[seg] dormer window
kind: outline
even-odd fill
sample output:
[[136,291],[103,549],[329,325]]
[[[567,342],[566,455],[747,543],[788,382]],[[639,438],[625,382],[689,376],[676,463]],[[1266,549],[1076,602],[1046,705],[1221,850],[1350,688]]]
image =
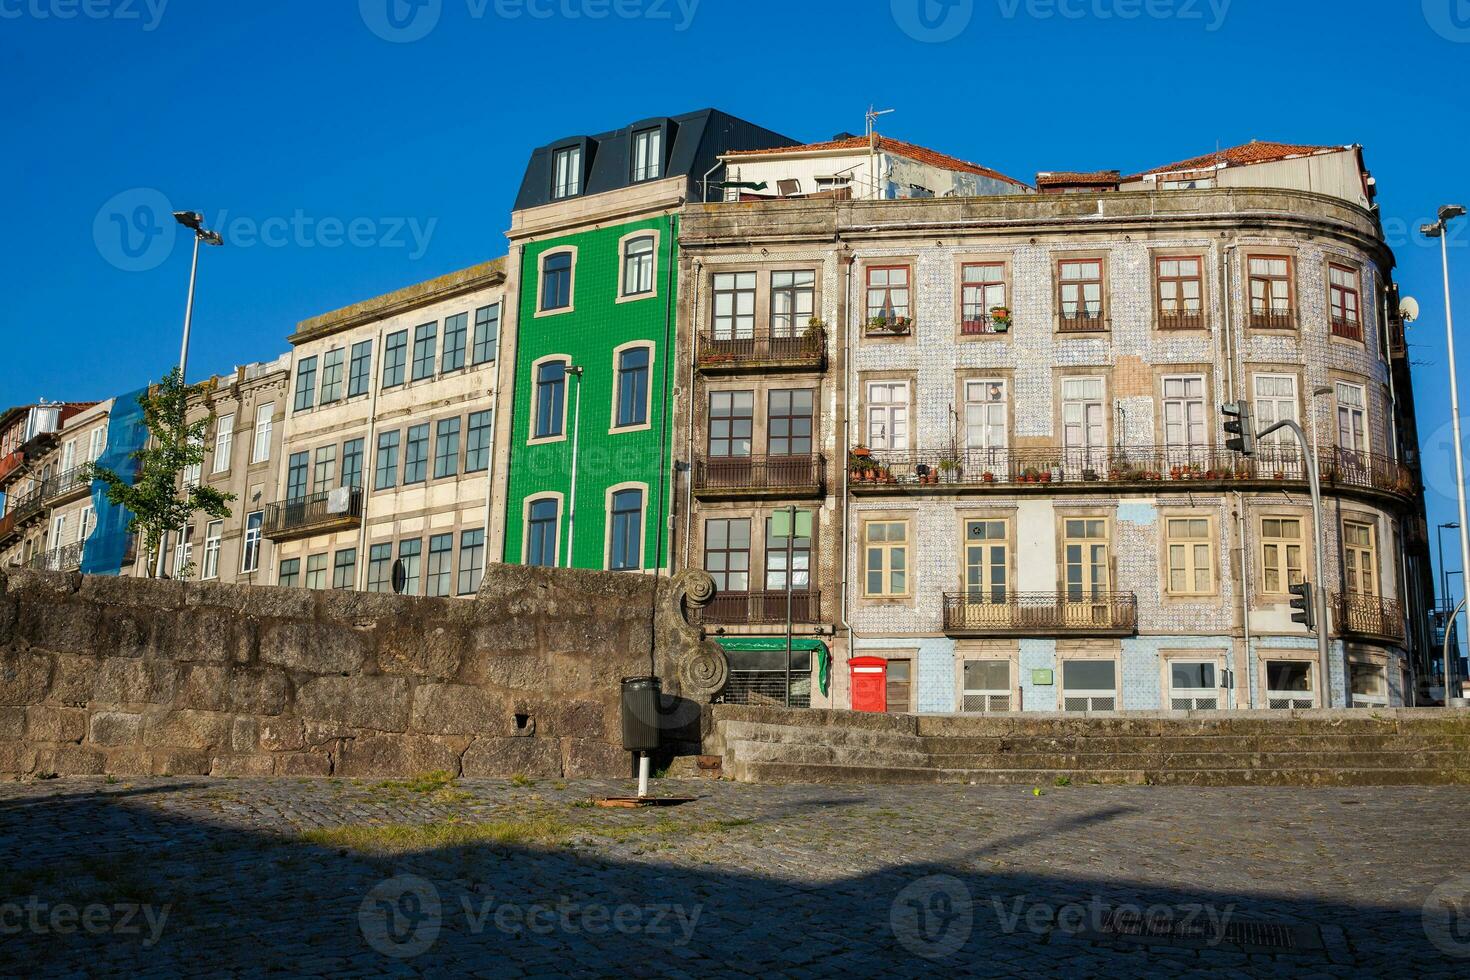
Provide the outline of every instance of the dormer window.
[[634,132],[632,140],[632,166],[631,181],[638,182],[657,179],[661,176],[662,148],[662,131],[656,128]]
[[553,175],[552,198],[558,200],[575,196],[581,193],[582,149],[579,145],[553,150]]

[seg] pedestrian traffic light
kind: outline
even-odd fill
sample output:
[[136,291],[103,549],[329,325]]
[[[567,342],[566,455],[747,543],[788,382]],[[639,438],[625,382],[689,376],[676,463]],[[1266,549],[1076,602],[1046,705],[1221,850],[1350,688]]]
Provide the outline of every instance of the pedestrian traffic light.
[[1291,585],[1289,589],[1292,597],[1289,603],[1293,611],[1291,618],[1293,622],[1305,625],[1309,631],[1315,630],[1315,615],[1313,599],[1313,588],[1311,583],[1304,581],[1298,584]]
[[1221,410],[1226,419],[1224,423],[1224,429],[1227,435],[1226,448],[1248,457],[1253,456],[1255,451],[1255,442],[1251,421],[1249,403],[1243,400],[1223,404]]

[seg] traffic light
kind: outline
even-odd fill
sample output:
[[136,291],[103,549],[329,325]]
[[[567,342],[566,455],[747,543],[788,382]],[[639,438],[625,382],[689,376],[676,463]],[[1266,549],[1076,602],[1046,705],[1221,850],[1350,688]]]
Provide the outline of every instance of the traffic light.
[[1243,401],[1224,403],[1220,409],[1225,416],[1224,429],[1227,434],[1226,448],[1248,457],[1253,456],[1255,451],[1255,440],[1251,421],[1249,402]]
[[1292,598],[1289,603],[1293,611],[1291,618],[1293,622],[1305,625],[1309,631],[1315,630],[1315,615],[1313,597],[1313,588],[1311,583],[1305,581],[1289,587]]

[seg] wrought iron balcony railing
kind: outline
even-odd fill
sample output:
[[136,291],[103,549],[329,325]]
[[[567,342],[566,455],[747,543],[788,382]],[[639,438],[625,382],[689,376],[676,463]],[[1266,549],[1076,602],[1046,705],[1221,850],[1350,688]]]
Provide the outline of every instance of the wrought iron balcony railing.
[[263,535],[272,540],[288,540],[324,532],[358,527],[362,518],[362,489],[351,486],[266,505],[263,519]]
[[44,499],[49,502],[91,486],[91,466],[81,464],[48,479],[43,484],[42,490]]
[[26,562],[25,567],[35,570],[63,572],[77,571],[80,567],[85,542],[75,542],[58,548],[35,554]]
[[1363,338],[1362,324],[1360,320],[1335,316],[1330,317],[1331,325],[1331,332],[1334,336],[1361,342]]
[[1158,311],[1158,327],[1162,330],[1204,330],[1207,325],[1204,313],[1200,311],[1162,311]]
[[1387,640],[1396,642],[1404,640],[1404,614],[1401,605],[1395,600],[1379,596],[1347,592],[1333,593],[1335,620],[1340,633]]
[[694,466],[692,489],[697,494],[708,496],[743,495],[769,496],[774,495],[819,495],[824,487],[825,458],[820,454],[713,457],[697,456]]
[[[710,603],[700,611],[700,621],[707,624],[738,625],[757,624],[764,625],[785,624],[787,612],[787,593],[782,589],[743,592],[719,592]],[[794,623],[812,624],[822,622],[821,605],[821,594],[819,590],[802,589],[791,592],[791,616]]]
[[[1308,479],[1306,456],[1288,447],[1270,444],[1258,447],[1257,454],[1248,459],[1222,447],[1153,446],[1073,449],[872,451],[870,455],[849,457],[849,483],[859,493],[992,490],[1013,493],[1019,489],[1052,492],[1085,491],[1101,485],[1155,491],[1208,484],[1213,486],[1255,482],[1306,486]],[[1333,448],[1319,451],[1319,475],[1324,487],[1372,492],[1410,499],[1416,490],[1412,471],[1395,459]]]
[[754,368],[820,368],[825,364],[826,350],[825,332],[819,327],[807,327],[799,334],[792,336],[765,334],[749,337],[720,337],[707,332],[700,335],[697,365],[702,371],[733,371]]
[[943,594],[944,632],[949,635],[968,636],[1044,636],[1067,635],[1130,636],[1137,630],[1137,598],[1134,592],[1109,592],[1081,589],[1060,593],[1014,592],[988,588]]
[[1296,329],[1296,311],[1291,308],[1282,308],[1266,309],[1252,309],[1249,315],[1250,326],[1255,329],[1289,330]]
[[1387,342],[1389,355],[1393,358],[1403,358],[1406,354],[1405,324],[1401,317],[1395,316],[1387,319]]
[[864,323],[864,335],[870,337],[900,337],[912,334],[914,327],[914,322],[912,317],[905,315],[896,315],[886,316],[873,314]]
[[1101,310],[1095,311],[1085,311],[1079,310],[1072,313],[1063,312],[1059,317],[1058,324],[1058,330],[1063,333],[1076,332],[1100,332],[1108,330],[1108,322]]

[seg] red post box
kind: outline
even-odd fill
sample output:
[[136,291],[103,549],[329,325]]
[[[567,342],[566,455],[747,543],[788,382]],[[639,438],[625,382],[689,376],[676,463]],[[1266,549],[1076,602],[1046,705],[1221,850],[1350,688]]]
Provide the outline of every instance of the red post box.
[[887,708],[887,661],[883,657],[854,657],[849,661],[850,677],[851,706],[853,710],[883,713]]

